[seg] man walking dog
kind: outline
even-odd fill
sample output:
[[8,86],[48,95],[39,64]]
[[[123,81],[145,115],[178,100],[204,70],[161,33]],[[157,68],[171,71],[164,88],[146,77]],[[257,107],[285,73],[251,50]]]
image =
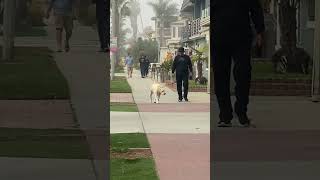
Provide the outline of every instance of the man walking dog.
[[[183,99],[183,97],[185,101],[188,101],[188,82],[189,78],[192,74],[192,64],[191,60],[189,56],[184,54],[184,49],[185,48],[181,47],[178,49],[178,53],[174,60],[172,67],[172,73],[175,73],[176,71],[176,79],[178,95],[178,100],[180,103]],[[182,86],[183,84],[184,93],[182,96]]]
[[234,61],[234,67],[233,71],[236,84],[235,90],[236,100],[234,107],[235,112],[238,117],[240,124],[244,127],[250,127],[250,121],[247,115],[247,108],[249,101],[249,95],[251,76],[251,50],[253,38],[253,34],[251,24],[252,21],[257,34],[257,45],[261,47],[262,43],[262,35],[265,30],[263,9],[259,0],[214,0],[212,6],[213,17],[215,17],[215,26],[212,31],[211,40],[213,44],[213,51],[212,55],[214,74],[214,83],[215,91],[220,110],[219,119],[220,117],[219,127],[230,127],[232,126],[231,122],[233,118],[233,110],[230,97],[230,82],[231,62]]

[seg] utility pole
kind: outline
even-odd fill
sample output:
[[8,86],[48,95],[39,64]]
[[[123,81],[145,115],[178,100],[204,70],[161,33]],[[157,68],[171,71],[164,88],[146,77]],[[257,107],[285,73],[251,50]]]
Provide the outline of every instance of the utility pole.
[[312,92],[312,101],[316,102],[320,101],[320,50],[319,52],[320,48],[320,2],[319,0],[315,0],[315,10],[316,16],[315,20],[314,47],[314,54],[313,73]]
[[2,57],[3,61],[9,61],[13,60],[14,54],[14,46],[15,28],[16,4],[16,0],[5,0],[4,3],[4,7],[3,26],[3,36],[4,40],[3,45],[3,55]]

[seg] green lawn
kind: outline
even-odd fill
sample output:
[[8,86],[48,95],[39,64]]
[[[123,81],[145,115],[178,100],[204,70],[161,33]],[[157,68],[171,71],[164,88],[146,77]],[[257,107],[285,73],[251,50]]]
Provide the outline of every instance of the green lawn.
[[111,168],[110,166],[111,172],[111,180],[159,180],[155,168],[155,164],[153,160],[154,159],[137,159],[133,160],[117,159],[111,159]]
[[270,62],[255,62],[253,65],[252,74],[252,78],[253,80],[262,79],[311,79],[313,75],[309,74],[310,75],[298,74],[294,73],[280,74],[275,73],[273,69],[273,64]]
[[131,93],[132,91],[130,86],[127,81],[125,77],[120,77],[116,76],[111,82],[110,93]]
[[205,87],[206,89],[207,85],[204,85],[196,84],[194,80],[190,80],[189,82],[189,86],[191,89],[191,87],[195,88],[200,87]]
[[111,151],[119,152],[120,151],[126,151],[130,148],[149,148],[150,146],[147,138],[145,134],[141,133],[125,133],[121,134],[121,133],[119,134],[111,134],[111,144],[110,142],[111,147]]
[[[16,47],[15,50],[15,60],[9,63],[1,61],[0,64],[0,99],[69,99],[69,90],[67,82],[63,75],[58,68],[55,62],[51,52],[48,48],[44,47]],[[2,52],[0,48],[0,57]]]
[[138,108],[136,104],[134,103],[110,103],[110,111],[128,112],[138,112]]
[[89,153],[89,149],[84,136],[80,130],[69,130],[47,129],[26,129],[0,128],[0,140],[1,144],[0,153],[0,157],[18,157],[41,158],[48,158],[71,159],[88,159]]

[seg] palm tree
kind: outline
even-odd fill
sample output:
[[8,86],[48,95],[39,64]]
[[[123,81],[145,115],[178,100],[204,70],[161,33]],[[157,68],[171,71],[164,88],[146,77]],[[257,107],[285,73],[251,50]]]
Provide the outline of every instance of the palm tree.
[[196,78],[196,82],[200,82],[198,83],[203,84],[207,83],[206,77],[205,79],[203,76],[203,64],[204,62],[208,63],[208,51],[209,49],[208,44],[206,44],[197,49],[191,49],[195,51],[195,53],[191,58],[193,63],[197,62],[197,68],[198,76]]
[[157,19],[158,19],[160,26],[160,46],[161,48],[164,44],[163,43],[163,34],[164,26],[166,25],[168,26],[171,22],[175,20],[175,18],[178,13],[178,4],[174,3],[173,3],[169,0],[157,0],[154,2],[149,2],[148,4],[152,7]]
[[130,19],[131,25],[133,32],[133,39],[137,39],[137,35],[138,25],[137,23],[139,13],[140,15],[140,11],[141,11],[139,2],[137,0],[133,0],[129,3],[130,11]]

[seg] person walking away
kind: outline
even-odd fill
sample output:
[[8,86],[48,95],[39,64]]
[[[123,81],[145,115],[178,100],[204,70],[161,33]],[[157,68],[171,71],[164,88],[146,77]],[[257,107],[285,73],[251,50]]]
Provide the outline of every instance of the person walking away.
[[148,74],[150,63],[149,59],[145,56],[144,63],[144,77],[148,77]]
[[134,61],[133,63],[133,58],[132,57],[129,53],[125,60],[125,64],[127,67],[128,78],[132,78],[133,67]]
[[[185,48],[181,47],[178,49],[178,53],[177,55],[174,59],[172,67],[172,72],[173,74],[176,73],[176,77],[178,96],[178,100],[180,103],[183,99],[183,97],[185,101],[189,101],[188,98],[188,89],[189,83],[188,85],[189,78],[192,74],[192,63],[190,58],[188,55],[184,54],[184,49]],[[183,96],[182,94],[182,85],[183,83],[184,92]]]
[[109,1],[107,3],[107,0],[92,0],[92,2],[96,4],[96,12],[97,26],[99,38],[100,44],[100,48],[99,52],[108,52],[107,35],[108,37],[108,21],[107,21],[109,17],[107,12],[110,11],[106,8],[108,7],[107,4]]
[[213,28],[211,41],[213,44],[213,50],[212,57],[214,72],[214,83],[215,91],[220,110],[219,116],[220,120],[218,124],[219,127],[230,127],[232,126],[231,122],[233,118],[233,110],[230,95],[230,82],[231,62],[234,61],[234,67],[233,71],[236,84],[235,90],[236,100],[234,107],[235,112],[241,125],[245,127],[251,127],[251,122],[247,115],[247,107],[249,103],[249,95],[251,76],[251,51],[253,39],[253,33],[251,25],[252,21],[257,34],[257,42],[258,46],[262,46],[263,33],[265,30],[263,9],[259,1],[260,0],[248,0],[244,1],[234,0],[214,0],[212,6],[213,17],[215,17],[215,28]]
[[144,67],[145,63],[144,65],[145,60],[145,56],[143,55],[142,55],[139,60],[140,67],[141,77],[142,78],[144,78]]
[[54,12],[56,31],[57,51],[58,52],[62,52],[62,42],[63,30],[65,30],[66,35],[65,40],[65,44],[64,42],[66,52],[69,52],[70,48],[70,46],[69,41],[72,35],[73,27],[73,22],[75,6],[75,0],[49,0],[49,5],[46,14],[46,18],[49,19],[52,8]]

